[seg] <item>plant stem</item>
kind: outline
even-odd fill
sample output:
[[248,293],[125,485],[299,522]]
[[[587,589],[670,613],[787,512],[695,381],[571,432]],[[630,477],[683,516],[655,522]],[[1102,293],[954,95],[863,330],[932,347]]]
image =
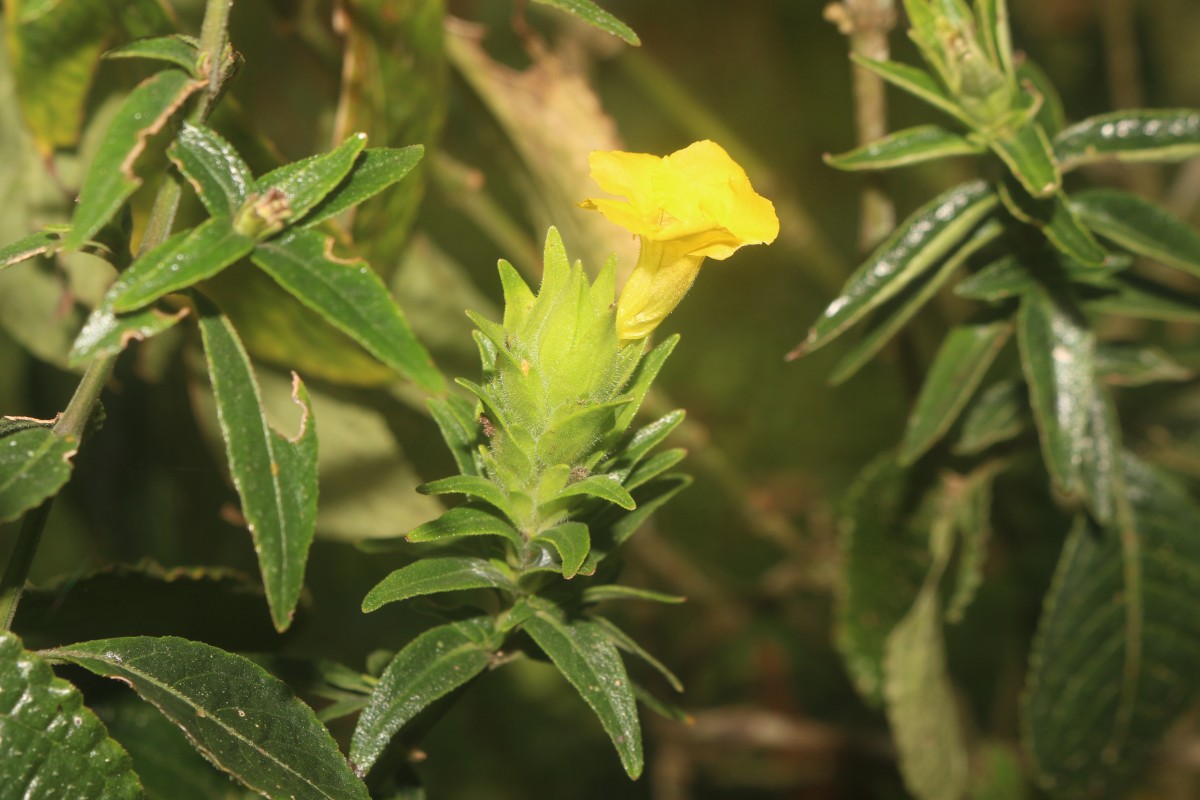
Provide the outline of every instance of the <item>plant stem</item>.
[[[52,497],[25,515],[0,583],[0,630],[6,631],[10,629],[53,503]],[[192,121],[202,121],[208,116],[220,95],[226,75],[222,67],[228,39],[227,29],[232,0],[207,0],[201,35],[201,47],[209,66],[209,85],[202,102],[198,103],[189,116]],[[118,354],[98,358],[89,364],[67,407],[52,428],[57,435],[81,440],[115,365]],[[161,181],[139,248],[139,254],[166,241],[172,229],[181,194],[181,182],[169,172]]]
[[[849,38],[851,52],[875,60],[887,60],[889,56],[888,34],[896,23],[895,0],[844,0],[827,8],[824,15]],[[888,131],[885,87],[881,78],[856,64],[853,68],[853,87],[855,102],[855,116],[858,144],[862,145],[883,137]],[[890,233],[896,224],[894,206],[881,187],[879,177],[868,176],[862,197],[859,244],[861,250],[866,253]]]

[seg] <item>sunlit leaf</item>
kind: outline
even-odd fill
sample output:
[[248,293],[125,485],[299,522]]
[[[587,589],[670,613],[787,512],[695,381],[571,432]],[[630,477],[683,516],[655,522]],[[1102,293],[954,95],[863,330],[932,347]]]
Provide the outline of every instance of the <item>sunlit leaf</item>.
[[1007,166],[1011,173],[1030,194],[1038,198],[1048,197],[1060,189],[1062,179],[1055,161],[1051,144],[1039,124],[1023,124],[1012,134],[988,138],[988,144]]
[[291,223],[297,223],[338,186],[350,171],[365,146],[367,140],[365,134],[357,133],[348,137],[340,146],[329,152],[308,157],[282,166],[258,178],[252,186],[251,192],[260,198],[277,191],[286,199]]
[[246,201],[252,180],[249,168],[230,144],[209,128],[185,123],[168,152],[168,156],[192,186],[210,215],[232,219]]
[[579,522],[566,522],[538,534],[532,541],[550,547],[559,555],[563,577],[569,579],[575,577],[584,563],[590,549],[590,535],[587,525]]
[[116,314],[104,308],[97,308],[91,314],[74,342],[69,358],[69,365],[80,366],[98,357],[105,357],[117,354],[134,341],[144,341],[174,327],[189,311],[184,308],[171,315],[156,308],[149,308],[127,314]]
[[104,726],[92,711],[83,705],[83,697],[75,687],[55,675],[44,658],[23,649],[20,639],[8,631],[0,632],[0,746],[4,755],[0,762],[0,784],[6,797],[46,800],[69,797],[74,800],[135,800],[142,797],[141,787],[126,751],[109,736]]
[[631,45],[640,45],[640,40],[635,32],[618,19],[590,0],[534,0],[537,2],[554,7],[571,14],[598,28],[619,38]]
[[439,517],[408,532],[405,537],[410,542],[429,542],[451,537],[490,535],[500,536],[519,546],[523,543],[520,534],[507,520],[487,509],[465,505],[450,509]]
[[44,232],[39,232],[0,248],[0,270],[29,259],[52,252],[58,245],[61,237],[58,233]]
[[299,701],[285,685],[248,659],[201,643],[173,637],[128,637],[91,641],[43,651],[48,657],[77,664],[95,673],[123,681],[185,731],[195,747],[212,762],[254,790],[269,796],[293,797],[297,800],[367,800],[367,788],[356,778],[325,727],[320,724],[310,708]]
[[336,216],[387,189],[407,176],[419,163],[424,153],[423,145],[415,145],[403,148],[368,148],[361,153],[345,179],[333,190],[304,218],[303,225],[309,227]]

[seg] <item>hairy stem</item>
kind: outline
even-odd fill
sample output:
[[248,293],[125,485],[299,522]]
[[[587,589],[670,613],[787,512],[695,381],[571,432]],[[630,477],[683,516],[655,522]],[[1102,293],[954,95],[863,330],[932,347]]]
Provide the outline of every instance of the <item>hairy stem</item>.
[[[10,629],[53,502],[53,497],[25,515],[4,573],[0,578],[0,631]],[[200,41],[205,60],[209,67],[209,84],[202,101],[197,104],[188,117],[198,123],[206,118],[219,98],[227,74],[224,68],[224,56],[228,41],[227,26],[233,0],[207,0]],[[89,364],[66,409],[52,428],[59,435],[80,440],[99,402],[101,394],[111,375],[117,359],[116,354],[95,359]],[[138,252],[144,252],[166,240],[172,229],[181,194],[181,182],[168,173],[159,186]]]

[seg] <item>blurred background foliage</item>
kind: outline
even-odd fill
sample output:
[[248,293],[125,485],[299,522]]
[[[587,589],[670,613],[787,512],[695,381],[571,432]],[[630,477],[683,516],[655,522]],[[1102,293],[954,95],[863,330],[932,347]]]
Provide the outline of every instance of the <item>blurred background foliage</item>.
[[[546,225],[559,226],[570,254],[595,269],[614,251],[628,270],[636,253],[628,236],[575,205],[591,192],[585,155],[595,148],[667,153],[703,137],[720,141],[778,207],[783,232],[774,247],[749,249],[732,264],[711,263],[666,328],[684,337],[661,377],[654,411],[684,405],[689,423],[678,435],[697,483],[630,541],[624,582],[689,596],[687,605],[616,610],[625,628],[683,678],[688,726],[647,715],[648,774],[631,785],[589,711],[548,665],[527,661],[482,677],[421,740],[418,772],[432,798],[904,798],[881,713],[862,706],[830,642],[836,508],[855,475],[873,456],[896,443],[909,405],[948,321],[963,317],[962,303],[947,295],[921,314],[902,341],[840,388],[825,385],[843,345],[788,365],[783,358],[856,265],[860,178],[828,170],[819,157],[855,143],[846,40],[822,16],[824,0],[662,3],[610,0],[604,6],[640,34],[636,50],[540,5],[485,0],[296,0],[236,4],[230,36],[246,63],[215,123],[260,171],[326,148],[352,130],[367,130],[373,145],[426,144],[421,180],[363,208],[353,225],[354,245],[384,277],[446,374],[474,376],[476,358],[464,307],[497,317],[496,258],[505,257],[534,279]],[[319,656],[364,669],[378,650],[395,650],[433,621],[408,606],[360,614],[361,596],[404,557],[370,552],[370,539],[400,534],[439,512],[414,486],[454,472],[418,397],[265,283],[235,269],[212,287],[259,358],[264,391],[284,430],[291,429],[285,366],[295,366],[312,388],[321,432],[321,514],[305,600],[291,632],[271,633],[265,603],[239,597],[219,607],[180,593],[152,619],[127,620],[122,596],[94,580],[85,594],[71,587],[102,564],[151,558],[164,567],[216,566],[256,573],[251,542],[236,520],[236,495],[222,477],[209,391],[191,334],[171,331],[123,357],[106,403],[106,424],[78,457],[78,474],[54,510],[33,574],[42,591],[21,608],[30,648],[124,633],[182,634],[225,647]],[[1118,107],[1200,106],[1200,6],[1192,0],[1012,0],[1014,43],[1050,73],[1073,120]],[[1039,605],[1068,525],[1047,500],[1040,466],[1031,462],[1000,480],[1007,502],[997,507],[988,578],[966,624],[947,629],[951,667],[965,698],[988,735],[1015,740],[1017,695]],[[73,335],[109,279],[84,255],[0,274],[0,410],[44,418],[64,406],[77,380],[64,365]],[[17,113],[12,73],[0,65],[0,242],[68,216],[72,191],[114,103],[147,69],[132,61],[105,61],[89,94],[80,142],[44,161]],[[1163,433],[1159,423],[1194,414],[1195,386],[1126,394],[1126,412],[1176,468],[1200,477],[1199,453]],[[1200,162],[1174,168],[1101,168],[1087,178],[1132,187],[1197,222]],[[130,750],[178,735],[118,688],[96,686],[88,698]],[[1200,791],[1200,741],[1190,723],[1167,743],[1147,796],[1189,797]],[[972,175],[968,161],[947,161],[886,174],[881,183],[903,215],[937,191]],[[890,92],[892,129],[929,121],[917,102]],[[1200,359],[1194,330],[1171,328],[1166,335]],[[184,30],[195,30],[200,3],[176,1]],[[897,60],[912,62],[916,52],[897,30],[891,38]],[[234,789],[216,774],[196,798]],[[149,192],[135,199],[135,226],[145,211]],[[11,524],[0,529],[0,550],[13,541]]]

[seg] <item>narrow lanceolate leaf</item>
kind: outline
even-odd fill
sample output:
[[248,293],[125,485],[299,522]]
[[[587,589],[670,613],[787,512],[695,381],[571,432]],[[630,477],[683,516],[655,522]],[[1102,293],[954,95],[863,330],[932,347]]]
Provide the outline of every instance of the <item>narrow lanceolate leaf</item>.
[[503,517],[487,509],[465,505],[450,509],[439,517],[412,530],[404,537],[411,542],[424,542],[435,541],[450,537],[490,535],[500,536],[519,546],[522,542],[520,533]]
[[886,169],[915,164],[952,156],[974,155],[983,152],[984,148],[959,135],[935,125],[926,125],[900,131],[843,154],[825,156],[825,162],[835,168],[848,171]]
[[502,511],[511,518],[510,504],[507,496],[499,486],[486,478],[473,475],[459,475],[433,481],[418,487],[418,491],[424,494],[438,495],[443,494],[463,494],[481,499]]
[[590,533],[587,525],[580,522],[567,522],[536,535],[533,541],[550,547],[558,554],[561,562],[563,578],[572,579],[580,570],[590,550]]
[[174,114],[193,93],[207,84],[179,70],[167,69],[154,75],[135,88],[126,98],[110,124],[88,168],[73,217],[71,231],[64,237],[63,246],[67,249],[76,249],[89,239],[116,214],[122,204],[143,183],[134,170],[135,163],[145,148],[149,138],[162,129]]
[[601,584],[588,587],[583,591],[583,599],[585,603],[598,603],[615,600],[639,600],[670,604],[677,604],[685,602],[686,598],[682,596],[670,595],[650,590],[618,584]]
[[536,605],[536,612],[523,623],[524,629],[593,710],[615,746],[623,766],[630,777],[637,778],[641,773],[644,765],[641,731],[632,687],[619,653],[601,628],[594,622],[585,619],[567,620],[557,608],[545,601],[539,600]]
[[345,261],[332,255],[332,238],[318,232],[309,230],[294,230],[258,245],[251,259],[292,295],[356,341],[378,359],[431,392],[443,391],[445,382],[426,350],[416,338],[402,312],[379,277],[363,261]]
[[[626,390],[626,394],[632,400],[618,410],[613,432],[617,435],[622,434],[632,422],[654,380],[679,341],[679,334],[673,334],[664,340],[641,358]],[[615,444],[615,440],[608,445]]]
[[1174,162],[1200,156],[1200,111],[1193,109],[1141,109],[1115,112],[1086,119],[1062,131],[1054,140],[1055,155],[1062,169],[1069,170],[1085,164],[1108,160]]
[[178,35],[137,39],[103,54],[105,59],[145,59],[170,63],[182,68],[194,77],[199,77],[198,72],[199,53],[198,40],[188,36]]
[[233,218],[246,201],[252,179],[249,169],[231,145],[208,127],[185,123],[168,153],[171,160],[190,183],[211,216]]
[[1012,325],[1007,319],[960,325],[951,330],[944,340],[931,366],[908,422],[899,457],[901,464],[911,464],[942,438],[974,393],[1012,332]]
[[386,604],[420,596],[467,589],[494,588],[510,591],[515,589],[511,575],[489,560],[471,557],[443,557],[439,558],[425,558],[394,571],[368,592],[362,603],[362,611],[371,613]]
[[72,467],[71,459],[79,445],[76,439],[58,435],[49,428],[31,427],[0,439],[0,522],[10,521],[57,493],[69,479]]
[[800,354],[811,352],[827,344],[872,310],[891,297],[947,255],[998,203],[996,195],[984,181],[975,181],[954,188],[940,195],[908,218],[851,276],[838,298],[833,301],[811,329],[806,339],[794,353]]
[[631,469],[652,450],[665,440],[674,429],[682,422],[686,415],[682,409],[677,409],[638,429],[618,451],[617,457],[601,463],[600,472],[614,472],[626,478]]
[[605,475],[593,475],[580,481],[570,484],[560,491],[554,501],[569,497],[578,496],[588,496],[603,499],[627,510],[632,510],[637,506],[627,489],[613,476]]
[[292,224],[298,222],[338,186],[350,171],[366,143],[366,135],[359,133],[351,135],[342,145],[330,152],[309,157],[280,167],[259,178],[254,184],[251,191],[260,198],[273,190],[282,194],[287,201]]
[[38,256],[47,254],[56,249],[60,240],[60,234],[49,232],[39,232],[0,248],[0,269],[7,267]]
[[573,15],[606,32],[621,39],[627,43],[636,46],[640,45],[640,40],[636,33],[625,24],[590,0],[534,0],[537,2],[554,7]]
[[1200,514],[1185,487],[1127,455],[1122,464],[1130,506],[1128,519],[1099,529],[1081,518],[1067,539],[1043,612],[1030,663],[1022,711],[1025,745],[1041,784],[1052,796],[1071,799],[1120,797],[1137,777],[1164,734],[1195,701],[1200,660],[1200,542],[1194,534],[1200,524]]
[[317,435],[307,391],[297,376],[293,376],[293,397],[304,412],[296,438],[287,438],[271,428],[266,419],[259,389],[248,357],[228,319],[207,302],[197,298],[202,337],[232,478],[242,503],[242,512],[252,533],[273,620],[280,632],[288,627],[301,591],[306,560],[315,530],[317,491]]
[[1102,342],[1097,344],[1096,355],[1096,371],[1108,384],[1124,386],[1142,386],[1159,382],[1177,382],[1191,380],[1196,372],[1181,365],[1160,348],[1144,346],[1129,342]]
[[0,633],[0,751],[5,755],[0,761],[0,793],[5,797],[41,800],[70,797],[74,800],[135,800],[143,796],[139,780],[132,768],[131,759],[119,743],[110,738],[103,724],[83,703],[83,697],[74,686],[55,676],[49,664],[42,657],[24,650],[19,637],[7,631]]
[[1098,234],[1133,252],[1172,267],[1200,276],[1200,234],[1188,224],[1158,204],[1119,190],[1095,189],[1071,195],[1071,206],[1086,225]]
[[488,667],[492,653],[499,645],[490,619],[486,617],[462,621],[436,627],[416,637],[399,652],[384,671],[359,719],[351,741],[349,758],[357,773],[364,776],[376,762],[394,736],[424,708],[472,679]]
[[420,144],[402,148],[370,148],[361,152],[345,179],[323,199],[313,209],[303,220],[303,227],[309,227],[336,216],[381,192],[404,178],[417,166],[424,154],[424,148]]
[[1014,69],[1007,0],[978,0],[977,5],[979,31],[993,62],[999,65],[1004,72],[1011,80],[1015,73]]
[[1003,182],[999,184],[1001,197],[1007,210],[1016,218],[1039,229],[1058,251],[1083,265],[1101,267],[1108,255],[1076,214],[1061,192],[1046,199],[1038,199],[1031,196],[1021,187],[1009,182]]
[[974,400],[965,414],[961,434],[953,449],[954,453],[961,455],[975,455],[996,444],[1015,438],[1030,426],[1028,399],[1023,385],[1015,381],[1000,381],[982,392]]
[[676,692],[684,692],[684,686],[677,676],[660,661],[647,651],[626,633],[608,619],[603,617],[596,616],[591,618],[599,626],[618,649],[638,657],[659,673]]
[[195,747],[211,762],[252,789],[270,797],[287,797],[299,800],[367,800],[367,787],[355,777],[327,730],[286,685],[249,660],[211,646],[174,637],[127,637],[92,641],[44,651],[47,657],[76,664],[97,674],[123,681],[185,731]]
[[974,127],[974,120],[947,94],[930,74],[921,69],[897,62],[876,60],[855,54],[851,56],[853,62],[879,76],[884,80],[930,104],[966,125]]
[[892,631],[909,610],[920,591],[930,563],[928,545],[932,502],[920,502],[920,475],[899,466],[893,454],[887,452],[868,465],[847,494],[839,524],[840,573],[836,584],[836,643],[859,693],[870,703],[879,704],[883,697],[885,644]]
[[984,224],[964,243],[936,269],[922,273],[878,307],[869,321],[860,340],[836,365],[829,376],[830,385],[838,385],[854,375],[891,340],[894,336],[963,266],[973,255],[1002,234],[1003,226],[994,220]]
[[1143,319],[1200,323],[1200,299],[1176,289],[1139,276],[1122,274],[1115,277],[1113,290],[1085,298],[1084,305],[1088,310]]
[[178,233],[136,259],[118,278],[105,297],[103,306],[118,313],[135,311],[169,293],[182,290],[214,275],[252,252],[254,248],[253,239],[235,231],[229,218],[213,217],[191,230]]
[[968,754],[955,694],[945,663],[941,608],[935,584],[926,586],[907,615],[901,620],[887,640],[885,689],[888,716],[899,754],[899,766],[907,787],[914,796],[923,800],[956,800],[964,796],[968,783]]
[[960,623],[983,581],[983,570],[987,555],[987,548],[991,535],[992,488],[996,477],[1006,465],[1003,460],[992,460],[983,464],[964,477],[954,476],[945,480],[945,490],[950,500],[947,511],[952,517],[952,523],[957,531],[959,543],[958,563],[952,593],[946,601],[945,620],[952,623]]
[[1088,439],[1089,409],[1094,393],[1094,337],[1086,322],[1064,298],[1040,290],[1024,295],[1017,318],[1017,332],[1023,370],[1029,387],[1031,404],[1038,429],[1047,470],[1060,488],[1068,492],[1081,490],[1081,466],[1095,444]]
[[69,366],[81,366],[96,358],[114,355],[122,351],[131,341],[144,341],[173,327],[189,312],[185,307],[172,315],[152,307],[127,314],[116,314],[102,307],[93,311],[77,336],[69,355]]
[[1026,56],[1016,68],[1017,79],[1026,90],[1035,92],[1041,99],[1035,119],[1049,137],[1056,137],[1065,125],[1065,115],[1061,98],[1054,84],[1039,66]]
[[1019,296],[1037,287],[1038,281],[1019,256],[1012,254],[1007,254],[988,264],[964,279],[954,287],[954,293],[965,298],[987,302],[998,302]]
[[1051,144],[1039,124],[1025,124],[1010,134],[989,139],[989,145],[1005,164],[1011,173],[1031,195],[1038,198],[1049,197],[1061,188],[1061,176],[1054,160]]

